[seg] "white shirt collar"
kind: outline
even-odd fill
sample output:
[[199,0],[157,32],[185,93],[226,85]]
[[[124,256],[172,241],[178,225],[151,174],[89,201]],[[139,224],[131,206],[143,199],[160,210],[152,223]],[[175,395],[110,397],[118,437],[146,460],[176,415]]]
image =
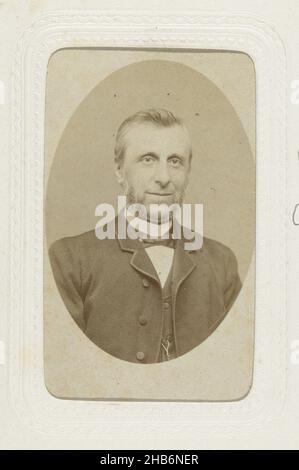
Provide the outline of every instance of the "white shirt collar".
[[140,233],[142,239],[150,238],[153,239],[169,238],[169,233],[171,229],[172,225],[172,220],[169,220],[161,224],[156,224],[147,220],[135,216],[135,214],[131,212],[127,208],[126,213],[126,218],[128,222],[132,228]]

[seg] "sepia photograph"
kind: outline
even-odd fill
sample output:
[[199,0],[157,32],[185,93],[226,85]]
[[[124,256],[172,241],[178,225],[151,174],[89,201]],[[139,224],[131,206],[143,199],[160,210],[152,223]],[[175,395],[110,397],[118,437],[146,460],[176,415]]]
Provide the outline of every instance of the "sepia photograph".
[[[250,391],[253,373],[254,330],[255,158],[255,74],[252,60],[246,54],[226,51],[189,51],[183,52],[73,49],[57,51],[48,63],[46,106],[45,250],[44,289],[45,378],[48,391],[61,398],[91,398],[233,400],[242,398]],[[168,378],[165,386],[161,377]]]
[[201,465],[202,450],[298,448],[299,333],[298,302],[299,259],[297,255],[299,222],[298,169],[299,54],[294,54],[298,40],[299,2],[244,0],[161,1],[113,0],[1,0],[0,5],[0,107],[2,219],[1,241],[0,390],[0,449],[68,450],[92,450],[97,465],[121,465],[130,468],[146,465]]

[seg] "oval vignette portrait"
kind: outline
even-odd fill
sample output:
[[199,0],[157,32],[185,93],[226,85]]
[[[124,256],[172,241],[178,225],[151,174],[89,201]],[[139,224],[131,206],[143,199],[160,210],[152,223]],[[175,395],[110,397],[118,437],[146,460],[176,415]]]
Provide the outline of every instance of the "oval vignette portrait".
[[[237,400],[248,394],[252,382],[254,342],[255,157],[255,71],[251,59],[246,54],[229,52],[183,52],[89,50],[77,49],[56,51],[49,61],[47,78],[45,140],[45,236],[44,299],[45,377],[47,388],[53,395],[62,398]],[[119,383],[118,390],[110,376],[112,371]],[[177,387],[183,369],[184,383]],[[168,385],[160,384],[166,373]],[[136,385],[129,377],[135,374]]]

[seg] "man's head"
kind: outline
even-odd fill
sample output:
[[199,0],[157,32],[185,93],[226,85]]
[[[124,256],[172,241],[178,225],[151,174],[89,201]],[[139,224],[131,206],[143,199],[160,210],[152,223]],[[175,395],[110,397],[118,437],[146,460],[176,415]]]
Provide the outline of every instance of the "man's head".
[[149,210],[149,204],[165,204],[182,203],[188,180],[192,156],[190,136],[187,129],[181,120],[165,109],[152,109],[141,111],[128,118],[122,123],[117,132],[115,150],[115,168],[118,182],[123,186],[129,204],[138,203],[142,204]]

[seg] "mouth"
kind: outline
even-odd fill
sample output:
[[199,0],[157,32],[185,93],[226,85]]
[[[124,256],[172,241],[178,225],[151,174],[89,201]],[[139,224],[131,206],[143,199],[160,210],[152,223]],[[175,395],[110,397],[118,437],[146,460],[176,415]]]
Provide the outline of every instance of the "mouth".
[[147,192],[147,194],[148,194],[161,197],[166,196],[173,196],[173,193],[167,193],[151,192]]

